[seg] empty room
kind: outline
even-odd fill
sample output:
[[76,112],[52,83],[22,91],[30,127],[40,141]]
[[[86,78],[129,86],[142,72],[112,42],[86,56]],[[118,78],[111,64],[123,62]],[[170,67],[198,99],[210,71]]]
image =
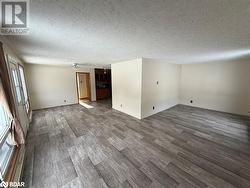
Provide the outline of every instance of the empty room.
[[0,0],[0,144],[0,187],[53,188],[185,188],[199,187],[206,188],[250,188],[250,0],[83,0]]

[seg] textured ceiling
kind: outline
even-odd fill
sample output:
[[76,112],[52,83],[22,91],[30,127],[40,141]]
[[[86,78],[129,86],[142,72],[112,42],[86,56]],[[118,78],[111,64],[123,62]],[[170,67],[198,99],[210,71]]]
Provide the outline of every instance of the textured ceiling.
[[131,59],[141,57],[163,59],[171,63],[182,63],[203,62],[224,59],[235,58],[243,56],[249,56],[250,52],[250,0],[39,0],[32,0],[30,14],[30,34],[26,36],[8,36],[7,38],[11,46],[16,50],[18,55],[27,63],[51,64],[72,64],[72,62],[87,64],[109,64],[118,61]]

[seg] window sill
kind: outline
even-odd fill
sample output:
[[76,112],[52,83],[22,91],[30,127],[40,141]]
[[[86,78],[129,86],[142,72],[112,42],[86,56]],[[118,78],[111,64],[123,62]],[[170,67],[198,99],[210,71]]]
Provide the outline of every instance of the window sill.
[[21,145],[18,147],[15,146],[12,157],[11,157],[6,174],[4,178],[4,181],[7,182],[15,181],[19,181],[21,175],[22,165],[23,167],[24,151],[24,145]]

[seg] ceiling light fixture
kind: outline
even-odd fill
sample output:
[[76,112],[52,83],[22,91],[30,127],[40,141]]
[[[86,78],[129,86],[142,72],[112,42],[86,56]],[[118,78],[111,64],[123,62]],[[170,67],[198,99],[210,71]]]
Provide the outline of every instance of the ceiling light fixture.
[[72,66],[74,69],[78,69],[79,68],[79,64],[75,63],[74,62]]

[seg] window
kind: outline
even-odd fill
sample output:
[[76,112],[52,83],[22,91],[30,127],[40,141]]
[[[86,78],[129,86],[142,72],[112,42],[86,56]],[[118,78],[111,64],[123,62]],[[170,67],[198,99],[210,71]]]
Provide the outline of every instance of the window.
[[[7,138],[3,143],[0,149],[0,164],[1,176],[3,177],[5,175],[7,167],[11,157],[12,151],[13,153],[13,148],[14,146],[10,144],[9,143]],[[10,135],[7,136],[10,137]]]
[[15,69],[11,69],[11,73],[13,78],[14,85],[16,89],[15,88],[16,94],[17,103],[20,105],[22,101],[21,94],[21,85],[20,87],[19,82],[17,72]]
[[8,164],[10,160],[14,147],[9,143],[10,135],[10,125],[11,121],[6,112],[3,106],[0,103],[0,176],[1,178],[5,175]]
[[25,105],[26,110],[28,113],[29,109],[29,104],[27,90],[26,84],[25,80],[24,71],[23,67],[19,65],[19,69],[21,81],[23,90]]
[[6,122],[8,121],[7,118],[7,116],[5,112],[3,107],[1,105],[0,108],[0,135],[2,135],[4,131],[5,131],[7,126]]

